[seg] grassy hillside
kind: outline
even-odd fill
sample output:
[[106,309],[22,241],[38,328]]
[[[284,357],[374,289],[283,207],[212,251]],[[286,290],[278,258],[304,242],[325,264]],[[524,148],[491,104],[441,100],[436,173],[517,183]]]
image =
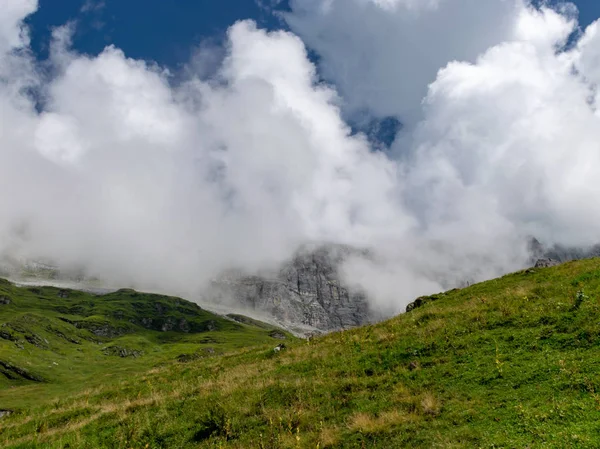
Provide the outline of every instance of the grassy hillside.
[[[210,357],[248,346],[267,345],[272,348],[283,338],[294,338],[288,334],[269,325],[247,319],[243,324],[241,317],[230,319],[207,312],[196,305],[181,299],[126,290],[100,296],[78,291],[46,287],[18,287],[0,279],[0,409],[23,410],[80,392],[84,388],[104,386],[167,362],[197,360]],[[4,426],[4,421],[0,421],[0,433]]]
[[[70,386],[67,369],[55,383],[33,385],[33,381],[0,392],[0,408],[14,408],[18,412],[0,419],[0,446],[15,448],[320,448],[600,448],[600,259],[568,263],[559,267],[525,271],[474,286],[426,298],[416,310],[380,324],[307,341],[286,341],[287,349],[277,353],[269,346],[231,350],[220,356],[164,362],[136,375],[124,375],[130,366],[117,369],[123,363],[139,364],[145,357],[117,359],[98,355],[89,362],[99,374],[88,386]],[[55,369],[50,358],[38,361],[45,349],[30,349],[33,355],[20,361],[39,364],[33,372],[46,377],[69,361],[61,359]],[[36,387],[37,399],[29,392]]]

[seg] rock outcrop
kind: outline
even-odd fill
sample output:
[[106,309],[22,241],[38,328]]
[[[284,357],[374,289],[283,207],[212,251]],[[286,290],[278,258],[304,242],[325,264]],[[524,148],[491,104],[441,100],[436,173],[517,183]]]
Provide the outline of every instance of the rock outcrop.
[[534,266],[534,268],[546,268],[556,266],[560,264],[560,262],[556,260],[549,258],[542,258],[537,260]]
[[28,370],[24,368],[19,367],[9,362],[0,360],[0,374],[2,374],[7,378],[13,380],[23,379],[35,382],[43,382],[45,381],[42,377],[32,373]]
[[130,357],[135,358],[141,357],[143,355],[143,351],[134,349],[131,349],[116,345],[112,345],[114,346],[110,346],[102,348],[103,353],[108,356],[117,356],[122,358],[126,358]]
[[586,248],[568,247],[559,245],[555,245],[545,251],[544,257],[555,260],[561,263],[573,260],[587,259],[588,258],[600,257],[600,245],[596,245]]
[[373,320],[365,295],[358,292],[352,292],[342,284],[338,269],[347,257],[360,254],[358,250],[338,245],[328,245],[312,249],[305,248],[299,251],[293,259],[281,267],[279,271],[268,276],[244,276],[230,273],[214,281],[207,295],[208,300],[240,305],[244,308],[274,317],[277,322],[301,333],[308,334],[311,330],[324,332],[360,326]]
[[547,265],[552,266],[573,260],[578,260],[597,257],[600,257],[600,244],[584,248],[580,247],[570,247],[561,245],[545,246],[541,244],[536,238],[530,238],[528,246],[531,257],[532,265],[535,261],[536,266],[539,261],[550,261],[555,265]]

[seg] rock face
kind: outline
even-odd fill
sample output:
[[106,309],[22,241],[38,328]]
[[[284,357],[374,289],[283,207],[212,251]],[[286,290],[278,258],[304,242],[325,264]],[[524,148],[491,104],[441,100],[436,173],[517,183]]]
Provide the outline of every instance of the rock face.
[[[597,257],[600,257],[600,244],[585,248],[574,247],[570,247],[559,245],[554,245],[550,247],[543,246],[536,238],[530,238],[528,243],[531,256],[531,264],[535,263],[538,268],[542,267],[553,266],[573,260],[578,260]],[[550,263],[550,265],[543,265],[543,263]],[[537,266],[540,262],[542,265]]]
[[372,320],[366,297],[360,293],[351,292],[342,285],[338,270],[344,259],[359,252],[348,247],[328,245],[311,250],[303,249],[277,272],[268,277],[227,275],[215,281],[210,289],[209,298],[216,301],[240,304],[245,308],[273,316],[277,321],[285,325],[304,329],[303,334],[312,329],[324,332],[360,326]]
[[598,257],[600,257],[600,245],[596,245],[587,248],[565,247],[566,246],[555,245],[545,251],[544,256],[562,263],[572,260],[577,260]]
[[102,348],[103,353],[108,356],[117,356],[123,358],[131,357],[137,358],[143,355],[143,351],[139,350],[131,349],[123,347],[116,345]]
[[121,327],[115,327],[109,322],[82,321],[74,321],[60,316],[59,319],[74,326],[79,329],[86,329],[98,337],[113,338],[122,336],[132,332],[132,329],[120,326]]
[[36,382],[43,382],[45,381],[42,377],[32,373],[28,370],[17,366],[9,362],[4,361],[0,360],[0,374],[2,374],[9,379],[14,380],[20,379],[24,379]]
[[543,259],[538,259],[534,266],[534,268],[546,268],[556,266],[560,264],[560,262],[556,260],[549,258],[541,258]]

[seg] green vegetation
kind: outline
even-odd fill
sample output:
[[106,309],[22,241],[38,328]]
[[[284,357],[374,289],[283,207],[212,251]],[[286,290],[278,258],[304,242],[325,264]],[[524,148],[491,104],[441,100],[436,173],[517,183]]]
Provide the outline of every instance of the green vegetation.
[[[141,293],[126,289],[100,296],[78,291],[47,287],[17,287],[6,281],[0,279],[0,409],[20,411],[79,393],[82,389],[103,387],[168,362],[204,359],[249,346],[276,345],[281,338],[294,339],[291,335],[275,327],[249,319],[242,323],[210,313],[190,302],[177,298]],[[6,420],[0,422],[1,434]]]
[[[129,314],[141,307],[152,317],[152,297],[117,299],[130,293],[122,292],[113,296],[117,303],[139,302],[135,308],[112,307],[110,297],[95,298],[88,309],[89,295],[73,301],[71,307],[83,307],[91,315],[83,319],[52,308],[58,291],[21,292],[8,285],[0,286],[14,301],[8,307],[22,307],[19,315],[0,304],[0,317],[9,316],[17,328],[36,322],[37,335],[50,349],[20,342],[32,354],[17,357],[16,341],[3,340],[1,360],[10,348],[10,362],[46,379],[46,383],[23,379],[2,381],[0,407],[16,410],[12,415],[0,418],[0,445],[9,448],[368,448],[600,448],[600,304],[600,260],[592,259],[545,269],[528,270],[464,289],[424,298],[414,311],[380,324],[307,341],[288,339],[285,350],[273,352],[273,344],[233,350],[234,342],[218,356],[177,358],[175,352],[199,354],[191,349],[203,335],[234,334],[234,329],[190,334],[130,329]],[[82,323],[68,335],[82,343],[78,345],[46,330],[54,316]],[[91,341],[90,329],[105,329],[107,319],[113,332],[124,334],[100,345]],[[104,355],[101,349],[112,344],[145,352],[140,357]],[[217,322],[223,326],[247,326],[261,343],[270,330],[225,320]],[[27,312],[26,303],[35,300],[47,305],[45,313]],[[51,326],[64,333],[75,326],[66,321],[52,321]],[[190,345],[187,351],[172,350],[170,339],[177,339],[177,344]],[[67,345],[80,346],[83,352],[66,352]],[[59,338],[64,346],[53,348]],[[117,317],[109,311],[123,310]]]

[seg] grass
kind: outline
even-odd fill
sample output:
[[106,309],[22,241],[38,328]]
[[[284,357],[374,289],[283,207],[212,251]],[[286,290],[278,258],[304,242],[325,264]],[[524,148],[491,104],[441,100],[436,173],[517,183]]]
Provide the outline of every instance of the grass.
[[[0,279],[0,409],[21,410],[75,394],[85,388],[99,388],[172,361],[193,360],[217,356],[246,346],[276,345],[279,340],[270,336],[276,334],[293,340],[291,335],[272,326],[251,320],[241,323],[207,312],[196,305],[182,299],[123,290],[102,296],[51,287],[18,287]],[[4,424],[0,421],[0,433]]]
[[[258,337],[256,348],[228,342],[221,355],[178,361],[168,344],[195,344],[185,339],[204,335],[158,333],[152,338],[136,331],[117,338],[119,345],[144,350],[144,356],[123,358],[101,354],[101,345],[90,343],[84,354],[90,366],[76,375],[78,380],[70,383],[68,373],[57,374],[47,384],[23,380],[0,391],[0,408],[13,408],[16,413],[0,419],[0,446],[11,448],[401,448],[600,448],[600,300],[600,259],[590,259],[545,269],[527,270],[464,289],[424,298],[416,310],[379,324],[305,341],[288,339],[285,350],[275,354],[267,329],[251,327]],[[41,359],[43,349],[35,348],[36,353],[18,363],[32,362],[31,371],[50,379],[55,368],[43,369],[51,358]],[[87,318],[95,326],[110,314],[104,312]],[[77,336],[83,340],[88,328],[80,327]],[[153,347],[161,357],[149,357]],[[69,365],[70,352],[60,362]]]

